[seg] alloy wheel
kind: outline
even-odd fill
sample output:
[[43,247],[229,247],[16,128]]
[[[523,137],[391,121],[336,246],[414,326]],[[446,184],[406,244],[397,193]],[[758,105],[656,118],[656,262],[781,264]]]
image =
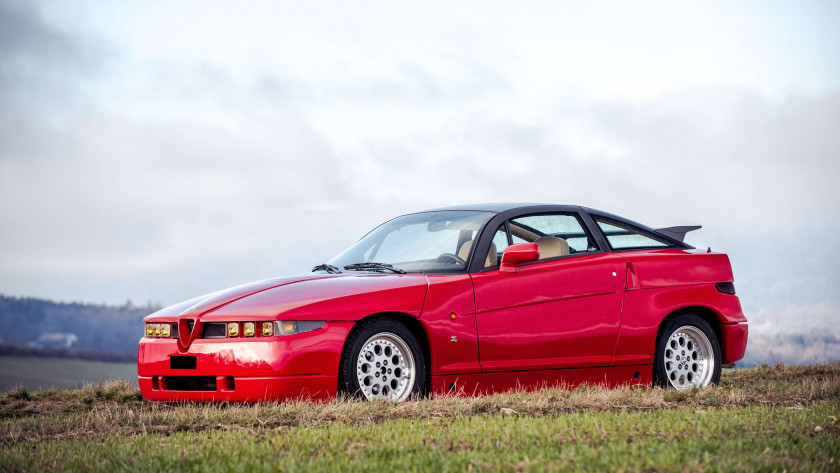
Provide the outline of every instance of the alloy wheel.
[[394,333],[384,332],[373,335],[363,345],[357,358],[356,369],[359,386],[362,393],[368,400],[381,399],[395,401],[401,401],[407,399],[411,394],[415,378],[414,357],[406,342]]
[[715,363],[714,354],[711,342],[702,330],[695,326],[687,325],[677,329],[670,335],[663,354],[665,371],[669,383],[678,390],[686,390],[696,387],[705,387],[710,383],[715,369]]

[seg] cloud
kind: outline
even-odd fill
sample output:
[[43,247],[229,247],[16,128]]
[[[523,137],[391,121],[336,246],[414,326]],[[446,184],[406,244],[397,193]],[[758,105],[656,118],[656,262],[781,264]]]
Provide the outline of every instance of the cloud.
[[[594,22],[605,32],[616,19],[586,8],[546,9],[544,19],[489,6],[478,19],[471,11],[395,10],[367,6],[325,19],[318,7],[303,6],[278,14],[265,4],[232,12],[221,3],[203,5],[201,18],[186,21],[195,8],[176,5],[163,17],[155,5],[77,11],[65,5],[5,2],[0,8],[0,216],[0,292],[88,301],[158,300],[167,303],[253,279],[303,271],[332,257],[374,226],[395,215],[442,205],[488,201],[534,201],[578,203],[614,212],[653,225],[704,224],[688,242],[730,253],[742,302],[758,328],[798,318],[796,310],[809,310],[820,324],[834,316],[840,255],[833,241],[840,227],[835,181],[840,174],[840,86],[820,64],[830,87],[769,87],[726,67],[740,57],[759,57],[747,47],[723,24],[724,38],[704,43],[709,33],[684,14],[686,60],[670,69],[666,63],[622,69],[607,61],[624,52],[650,61],[674,56],[673,48],[657,49],[658,35],[635,39],[632,24],[591,43],[569,43],[573,23]],[[701,67],[718,67],[698,80],[675,80]],[[721,45],[731,40],[741,47],[726,59]],[[547,26],[559,16],[570,29],[557,32]],[[808,84],[811,69],[801,68],[800,84]],[[666,83],[656,78],[662,70],[670,71]],[[758,29],[754,16],[739,19]],[[677,35],[673,25],[655,30]]]
[[762,335],[770,335],[790,333],[805,333],[813,331],[820,333],[838,333],[837,326],[838,314],[840,314],[840,301],[822,301],[818,303],[806,305],[793,305],[764,307],[749,314],[751,334]]

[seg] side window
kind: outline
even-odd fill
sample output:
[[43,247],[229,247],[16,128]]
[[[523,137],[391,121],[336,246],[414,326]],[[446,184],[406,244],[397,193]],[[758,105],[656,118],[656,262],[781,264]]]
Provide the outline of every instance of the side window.
[[576,215],[572,214],[539,214],[514,218],[509,221],[511,234],[514,243],[535,242],[540,246],[540,260],[580,253],[584,253],[598,250],[597,246]]
[[616,223],[611,223],[601,220],[596,220],[612,249],[618,250],[623,249],[664,248],[670,245],[645,235],[641,233],[637,230],[622,226]]

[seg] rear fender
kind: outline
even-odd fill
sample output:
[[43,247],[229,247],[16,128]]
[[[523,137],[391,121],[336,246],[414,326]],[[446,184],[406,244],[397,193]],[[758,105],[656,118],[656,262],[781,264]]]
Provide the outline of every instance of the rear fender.
[[693,307],[702,307],[713,313],[719,324],[739,324],[747,322],[737,296],[720,293],[713,284],[698,284],[700,285],[646,289],[626,292],[623,318],[613,355],[613,365],[640,364],[653,363],[653,356],[659,328],[667,316],[675,312]]

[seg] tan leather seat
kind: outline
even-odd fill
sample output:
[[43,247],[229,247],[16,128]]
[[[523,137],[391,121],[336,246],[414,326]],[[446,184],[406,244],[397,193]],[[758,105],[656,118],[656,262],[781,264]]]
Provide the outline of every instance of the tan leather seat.
[[539,248],[539,255],[540,259],[544,259],[562,256],[570,254],[569,246],[566,240],[556,237],[540,237],[535,242]]
[[492,241],[486,258],[484,267],[490,267],[498,265],[498,257],[497,246]]
[[466,261],[472,248],[473,240],[467,240],[462,244],[457,253],[457,256],[463,260]]
[[[491,242],[491,245],[486,258],[485,261],[484,267],[489,267],[494,266],[498,264],[498,257],[497,248],[495,244]],[[465,261],[466,261],[472,248],[473,240],[469,240],[464,242],[458,252],[457,256]]]

